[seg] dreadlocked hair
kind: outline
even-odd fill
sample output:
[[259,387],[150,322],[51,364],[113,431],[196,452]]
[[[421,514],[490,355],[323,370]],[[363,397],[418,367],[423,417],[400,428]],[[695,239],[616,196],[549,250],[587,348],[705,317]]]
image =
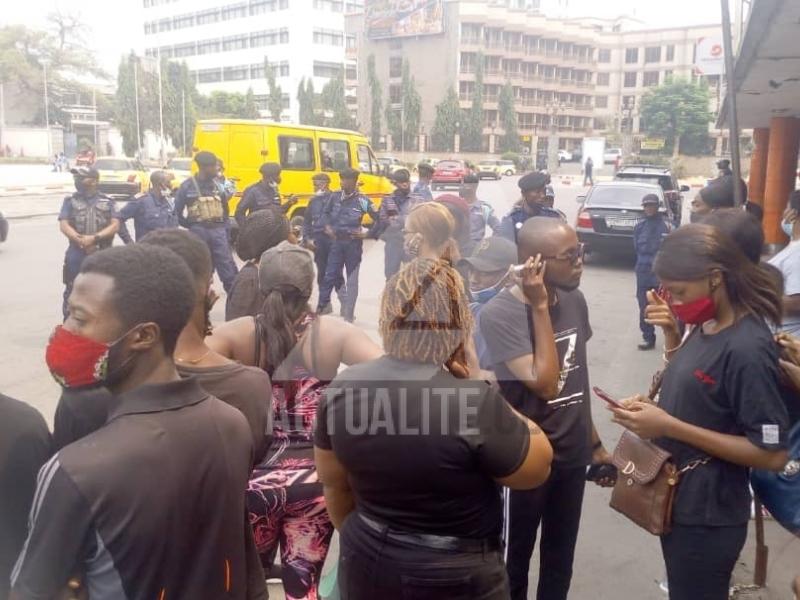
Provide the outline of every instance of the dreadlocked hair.
[[243,261],[257,260],[267,250],[288,239],[290,229],[290,225],[288,220],[281,210],[271,207],[251,213],[244,222],[238,235],[236,243],[236,252]]
[[388,281],[381,302],[379,326],[384,348],[387,354],[401,360],[424,362],[439,365],[466,365],[465,343],[472,337],[473,321],[464,290],[462,279],[456,270],[441,260],[415,259],[407,264]]

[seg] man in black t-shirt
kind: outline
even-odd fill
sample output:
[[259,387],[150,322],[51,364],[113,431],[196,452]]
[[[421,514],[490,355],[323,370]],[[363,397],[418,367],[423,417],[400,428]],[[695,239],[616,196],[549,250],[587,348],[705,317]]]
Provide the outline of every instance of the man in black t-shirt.
[[592,424],[589,401],[586,343],[592,335],[585,298],[578,288],[581,279],[583,249],[573,229],[560,220],[539,217],[528,220],[519,231],[518,246],[520,263],[539,256],[544,263],[544,280],[547,291],[544,301],[525,286],[519,284],[501,292],[485,306],[481,313],[480,330],[487,344],[499,385],[507,401],[524,415],[538,423],[548,436],[554,451],[553,467],[549,481],[534,491],[506,491],[506,559],[512,599],[527,599],[528,571],[540,521],[542,532],[538,600],[566,599],[569,589],[585,484],[586,468],[590,463],[610,463],[610,457],[603,447]]

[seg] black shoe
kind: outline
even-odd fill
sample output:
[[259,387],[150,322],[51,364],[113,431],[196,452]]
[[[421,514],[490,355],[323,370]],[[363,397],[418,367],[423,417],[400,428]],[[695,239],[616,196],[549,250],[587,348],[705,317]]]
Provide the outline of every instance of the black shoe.
[[325,305],[327,306],[321,307],[319,308],[317,312],[318,315],[327,315],[331,314],[333,310],[330,304]]
[[355,320],[355,317],[353,316],[343,316],[344,321],[345,321],[352,324]]
[[653,350],[655,347],[655,341],[646,341],[638,345],[638,350],[642,351],[646,351]]

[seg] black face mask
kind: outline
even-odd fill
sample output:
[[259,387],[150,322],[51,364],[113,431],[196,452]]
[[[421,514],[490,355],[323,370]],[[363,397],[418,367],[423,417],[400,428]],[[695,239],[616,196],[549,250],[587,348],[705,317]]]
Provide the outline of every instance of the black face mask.
[[110,389],[125,381],[130,375],[135,365],[136,354],[133,353],[127,356],[123,356],[123,345],[120,341],[109,348],[107,374],[102,384],[105,387]]
[[690,212],[689,219],[691,224],[692,223],[697,223],[701,221],[704,215],[694,212]]
[[209,294],[206,295],[204,301],[204,334],[206,337],[212,334],[213,328],[210,317],[210,313],[213,307],[215,302],[212,298],[209,290]]

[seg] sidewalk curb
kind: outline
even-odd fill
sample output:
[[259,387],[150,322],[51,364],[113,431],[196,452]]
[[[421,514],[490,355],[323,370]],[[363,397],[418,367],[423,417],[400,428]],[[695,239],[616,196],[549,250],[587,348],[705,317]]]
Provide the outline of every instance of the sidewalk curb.
[[31,186],[12,186],[0,187],[0,198],[9,196],[32,195],[46,195],[56,193],[67,193],[74,190],[74,186],[66,184],[47,184],[49,185]]
[[57,216],[61,213],[57,212],[49,212],[45,213],[39,213],[24,215],[6,215],[5,218],[10,221],[16,220],[20,220],[31,219],[41,217],[50,217]]

